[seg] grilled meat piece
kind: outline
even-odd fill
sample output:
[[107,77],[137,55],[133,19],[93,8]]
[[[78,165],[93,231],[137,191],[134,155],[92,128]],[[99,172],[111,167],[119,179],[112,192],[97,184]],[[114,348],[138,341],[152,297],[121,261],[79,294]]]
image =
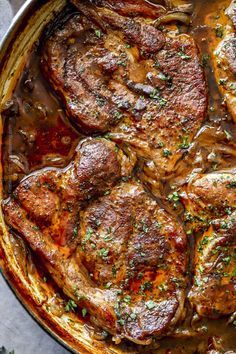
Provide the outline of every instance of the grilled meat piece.
[[219,89],[226,101],[227,107],[233,118],[236,122],[236,31],[236,2],[233,0],[230,7],[225,11],[229,18],[229,22],[225,28],[224,33],[220,42],[213,53],[214,57],[214,70],[216,79],[219,85]]
[[199,223],[202,220],[208,222],[213,219],[226,216],[229,212],[228,208],[232,209],[232,212],[236,207],[236,174],[234,170],[222,171],[206,174],[195,174],[189,182],[184,188],[183,200],[186,208],[192,215],[199,219]]
[[226,171],[224,172],[218,172],[205,175],[196,175],[187,187],[184,202],[188,211],[194,219],[195,226],[203,223],[205,230],[197,241],[195,251],[195,271],[194,284],[189,295],[190,300],[197,310],[200,315],[210,317],[217,317],[221,315],[228,315],[236,311],[236,252],[236,176],[235,171]]
[[[184,305],[186,282],[185,276],[187,259],[186,238],[182,227],[147,194],[139,183],[133,181],[123,182],[112,188],[111,193],[107,192],[121,175],[125,165],[128,174],[126,157],[120,152],[115,152],[113,143],[101,139],[85,141],[78,150],[74,160],[65,170],[53,169],[41,171],[27,177],[16,189],[13,196],[3,203],[3,208],[8,225],[17,231],[40,257],[60,288],[80,306],[86,307],[91,316],[92,321],[118,338],[127,338],[139,344],[149,344],[153,336],[159,337],[172,333],[175,325],[184,315]],[[104,194],[104,195],[88,204],[88,199]]]
[[236,245],[236,211],[233,214],[222,219],[214,220],[213,224],[197,241],[195,253],[195,271],[194,284],[189,294],[189,298],[191,302],[196,308],[199,315],[214,318],[224,315],[229,315],[236,311],[236,263],[235,259]]
[[157,4],[156,5],[148,3],[147,1],[141,0],[123,0],[119,1],[109,0],[94,0],[93,3],[97,6],[106,7],[120,14],[125,16],[132,17],[140,16],[147,17],[155,19],[166,13],[166,9],[162,6]]
[[[47,41],[42,58],[42,66],[44,73],[65,103],[68,115],[75,124],[87,133],[96,132],[110,132],[110,138],[118,142],[130,145],[137,155],[147,161],[147,167],[155,176],[172,171],[176,162],[182,155],[200,126],[205,115],[207,99],[205,82],[198,55],[198,51],[192,38],[186,35],[169,35],[156,28],[152,20],[154,12],[158,18],[160,8],[146,3],[141,8],[142,1],[103,1],[73,1],[79,12],[62,27],[56,30]],[[130,14],[128,10],[131,5],[139,9]],[[134,13],[138,13],[139,17],[133,17]]]
[[18,188],[13,192],[13,200],[19,201],[25,212],[30,214],[31,221],[37,225],[35,228],[42,229],[49,237],[62,246],[74,241],[73,240],[73,231],[77,224],[78,212],[84,202],[109,190],[122,175],[122,174],[131,172],[131,167],[129,170],[129,163],[126,157],[121,151],[116,152],[115,144],[103,139],[89,139],[82,142],[79,146],[74,159],[66,169],[49,169],[41,170],[24,179]]

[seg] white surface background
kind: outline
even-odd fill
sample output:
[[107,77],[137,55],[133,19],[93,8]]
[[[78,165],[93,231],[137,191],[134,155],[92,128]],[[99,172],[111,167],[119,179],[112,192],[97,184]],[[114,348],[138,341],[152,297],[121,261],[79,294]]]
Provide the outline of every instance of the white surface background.
[[[0,354],[1,354],[1,347],[4,346],[8,352],[14,350],[14,354],[66,354],[70,353],[62,347],[41,329],[40,327],[30,316],[15,297],[0,273]],[[11,5],[9,4],[7,0],[0,0],[0,38],[3,36],[11,22],[13,15],[25,0],[14,0],[10,1]]]

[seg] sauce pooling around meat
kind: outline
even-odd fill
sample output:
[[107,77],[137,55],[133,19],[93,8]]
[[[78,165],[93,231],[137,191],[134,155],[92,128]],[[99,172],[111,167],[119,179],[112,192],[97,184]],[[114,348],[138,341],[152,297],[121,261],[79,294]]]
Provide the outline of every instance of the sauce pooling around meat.
[[[113,335],[121,349],[144,353],[218,353],[236,349],[235,332],[235,206],[236,131],[233,106],[235,78],[232,73],[235,57],[225,60],[220,47],[234,32],[233,23],[225,12],[230,1],[195,1],[191,25],[187,26],[175,21],[154,27],[138,18],[125,17],[131,8],[138,17],[142,1],[112,2],[114,1],[96,1],[97,12],[87,3],[75,1],[65,9],[65,15],[53,23],[35,47],[13,94],[13,99],[4,109],[4,143],[3,156],[5,196],[3,207],[8,224],[24,238],[34,252],[42,258],[49,273],[68,298],[63,297],[66,311],[79,311],[78,306],[82,308],[82,317]],[[150,18],[165,16],[165,7],[154,8],[146,3],[141,12],[149,13]],[[78,269],[78,259],[89,274],[88,278]],[[148,347],[143,347],[127,342],[119,344],[120,337]],[[207,94],[203,70],[206,78],[209,95],[207,107]],[[61,273],[66,278],[65,284],[60,279]],[[226,47],[232,48],[231,38]],[[83,141],[88,135],[95,138]],[[195,42],[201,51],[199,55]]]

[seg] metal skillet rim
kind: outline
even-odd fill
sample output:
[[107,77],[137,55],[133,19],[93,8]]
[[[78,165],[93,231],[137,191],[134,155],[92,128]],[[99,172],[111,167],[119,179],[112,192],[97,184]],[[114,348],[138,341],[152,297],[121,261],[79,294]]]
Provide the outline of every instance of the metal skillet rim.
[[[49,336],[55,340],[67,350],[72,353],[79,354],[77,350],[76,351],[53,331],[50,328],[43,319],[36,315],[30,307],[27,301],[20,293],[17,288],[11,280],[7,275],[0,263],[0,273],[2,276],[3,280],[15,297],[20,304],[30,316]],[[0,53],[6,53],[9,48],[9,45],[12,40],[14,41],[14,37],[15,31],[19,30],[20,24],[26,19],[27,15],[30,16],[29,12],[31,7],[32,7],[39,1],[35,0],[26,0],[24,4],[20,8],[13,18],[11,23],[7,31],[0,42]],[[0,65],[2,60],[4,64],[4,55],[0,61]],[[1,143],[2,146],[2,140]]]

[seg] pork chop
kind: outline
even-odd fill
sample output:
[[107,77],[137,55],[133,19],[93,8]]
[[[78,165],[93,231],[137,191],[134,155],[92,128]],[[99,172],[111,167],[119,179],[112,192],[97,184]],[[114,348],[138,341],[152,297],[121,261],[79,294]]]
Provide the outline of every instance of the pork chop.
[[214,59],[214,69],[216,80],[219,85],[219,89],[223,96],[226,102],[228,110],[231,114],[235,122],[236,120],[236,31],[236,4],[235,0],[233,0],[229,8],[225,12],[228,17],[228,23],[223,33],[222,38],[213,53]]
[[[148,4],[144,1],[78,1],[73,1],[79,12],[51,35],[47,41],[42,57],[42,70],[65,103],[68,116],[76,125],[86,133],[109,133],[109,137],[116,142],[128,144],[140,159],[144,159],[148,175],[154,175],[154,179],[161,174],[170,173],[178,160],[189,146],[205,116],[207,101],[206,87],[203,72],[198,56],[198,50],[192,38],[187,35],[171,35],[156,28],[152,18],[160,16],[164,8]],[[130,5],[137,9],[133,12],[129,12]]]
[[115,338],[127,338],[135,343],[149,344],[154,336],[161,337],[171,333],[177,323],[185,314],[183,308],[185,299],[187,255],[187,247],[185,234],[181,226],[147,194],[139,183],[131,180],[114,185],[120,178],[124,169],[128,177],[132,169],[121,151],[116,151],[114,143],[101,139],[84,141],[79,148],[74,159],[66,169],[50,169],[34,173],[21,182],[14,192],[13,196],[2,204],[7,224],[19,233],[40,257],[59,287],[79,306],[86,308],[95,324],[111,333]]
[[193,219],[194,227],[201,225],[205,229],[197,240],[195,249],[194,280],[194,284],[189,294],[190,300],[197,310],[200,315],[210,317],[217,317],[221,315],[228,315],[236,311],[236,176],[235,171],[223,171],[204,175],[196,175],[186,188],[184,196],[184,202],[188,211]]

